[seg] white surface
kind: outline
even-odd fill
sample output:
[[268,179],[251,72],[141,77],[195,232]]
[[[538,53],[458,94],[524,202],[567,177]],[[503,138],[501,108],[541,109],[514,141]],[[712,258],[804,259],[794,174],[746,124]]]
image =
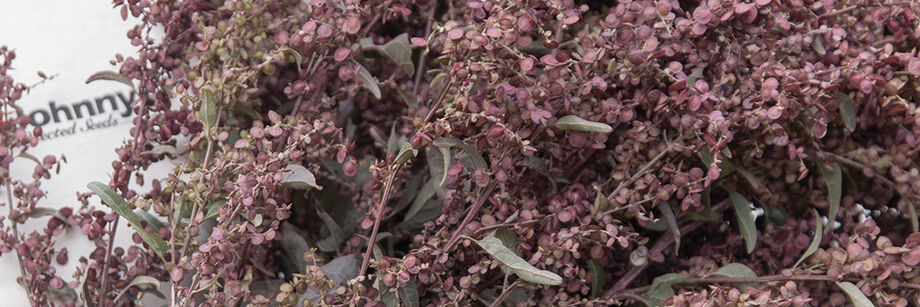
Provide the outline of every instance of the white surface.
[[[78,1],[56,0],[0,0],[0,44],[16,50],[16,56],[11,73],[20,83],[32,84],[38,81],[37,71],[57,75],[53,80],[40,86],[17,103],[27,112],[49,107],[49,102],[54,101],[56,105],[68,105],[119,92],[127,98],[130,89],[125,85],[109,81],[98,81],[88,85],[83,83],[90,74],[102,70],[118,70],[109,63],[117,52],[127,57],[136,53],[136,48],[130,45],[125,33],[134,25],[135,20],[122,21],[118,10],[108,0]],[[42,188],[49,193],[38,205],[46,207],[78,206],[75,195],[77,191],[87,192],[86,184],[91,181],[109,182],[112,163],[116,156],[114,149],[127,138],[132,115],[123,118],[120,113],[126,110],[124,105],[118,100],[118,115],[111,111],[110,102],[105,102],[106,112],[89,117],[84,107],[83,118],[67,121],[63,112],[59,113],[61,122],[43,125],[44,134],[49,135],[57,128],[70,128],[76,130],[74,134],[43,141],[29,152],[40,159],[46,154],[65,155],[68,161],[61,168],[61,173],[43,182]],[[1,306],[29,306],[23,288],[14,280],[19,271],[14,253],[0,256],[0,287]],[[80,229],[71,229],[58,242],[69,249],[70,263],[58,267],[58,275],[69,281],[80,256],[88,254],[91,246],[80,234]],[[11,167],[13,177],[30,179],[33,162],[21,159]],[[99,129],[86,130],[88,120],[97,123],[109,120],[110,114],[119,124]],[[43,219],[26,226],[24,230],[30,232],[45,226]],[[129,242],[130,238],[127,231],[118,231],[118,242]],[[0,206],[0,214],[5,215],[8,209]],[[127,229],[122,222],[120,230]]]

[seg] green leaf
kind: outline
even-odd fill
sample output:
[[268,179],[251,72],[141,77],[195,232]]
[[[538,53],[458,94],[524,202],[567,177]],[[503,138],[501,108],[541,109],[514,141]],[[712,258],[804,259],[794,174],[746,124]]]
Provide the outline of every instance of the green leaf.
[[592,280],[591,295],[593,297],[601,297],[604,292],[604,287],[606,283],[606,276],[603,267],[598,260],[594,259],[590,259],[588,263],[589,268],[594,276],[594,279]]
[[102,80],[115,81],[127,85],[133,89],[135,88],[133,82],[128,78],[122,75],[117,72],[109,70],[102,70],[104,71],[99,71],[92,74],[85,80],[85,83],[88,84],[95,81]]
[[826,54],[826,50],[820,37],[821,36],[813,36],[813,40],[811,46],[814,51],[820,56],[824,56]]
[[851,132],[855,131],[857,123],[857,119],[852,99],[847,95],[843,93],[838,92],[834,94],[840,102],[839,110],[843,119],[845,128]]
[[451,148],[441,147],[437,149],[440,152],[442,161],[442,167],[441,178],[438,184],[439,186],[443,186],[446,181],[447,175],[447,169],[449,171],[452,160],[452,153]]
[[661,306],[663,302],[675,294],[672,285],[679,283],[687,279],[685,275],[677,273],[666,273],[668,274],[661,275],[655,278],[650,286],[646,295],[649,299],[648,304],[652,306]]
[[849,297],[851,302],[853,303],[854,307],[873,307],[875,306],[869,298],[860,290],[858,286],[850,282],[836,282],[839,288],[841,288]]
[[681,239],[681,235],[680,230],[677,223],[675,215],[672,210],[668,202],[663,202],[658,205],[659,209],[662,213],[663,220],[665,221],[672,233],[675,239],[674,245],[675,249],[675,255],[678,255]]
[[461,149],[470,159],[473,169],[484,169],[488,167],[486,160],[482,156],[481,152],[475,147],[465,143],[459,139],[442,137],[435,140],[432,144],[437,147],[442,148],[456,147]]
[[368,50],[374,50],[396,63],[399,67],[411,77],[414,75],[414,65],[412,62],[412,51],[407,32],[399,35],[383,45],[376,45],[370,40],[361,39],[360,43],[363,49]]
[[818,166],[828,188],[828,221],[824,230],[825,232],[829,232],[833,228],[840,205],[842,194],[842,170],[838,163],[833,163],[829,165],[825,165],[822,161],[818,160]]
[[525,260],[521,258],[514,253],[503,244],[500,239],[490,235],[476,242],[481,248],[502,264],[508,267],[517,275],[524,280],[532,283],[546,285],[560,285],[563,279],[558,275],[552,272],[538,269],[530,264]]
[[575,115],[566,115],[556,121],[555,126],[556,127],[562,130],[571,130],[589,132],[606,133],[610,133],[614,130],[612,127],[606,124],[583,119]]
[[146,211],[138,211],[139,217],[149,225],[158,231],[165,226],[160,219],[154,216],[148,212]]
[[819,214],[817,210],[813,209],[813,213],[815,217],[816,225],[815,233],[807,249],[796,262],[793,267],[794,268],[811,255],[817,250],[821,242],[823,235],[823,225]]
[[284,220],[280,228],[282,238],[280,242],[280,246],[288,261],[294,265],[298,272],[303,273],[308,263],[303,257],[304,254],[311,249],[311,247],[299,229],[295,226]]
[[514,251],[518,239],[516,233],[510,230],[506,227],[501,227],[495,230],[494,236],[500,240],[503,244],[505,246],[511,250]]
[[316,183],[316,179],[313,173],[301,165],[295,164],[290,164],[285,168],[285,172],[281,181],[282,186],[300,190],[307,190],[311,188],[314,188],[318,190],[322,190],[322,187]]
[[780,227],[786,223],[787,216],[785,212],[783,207],[767,205],[765,204],[761,206],[764,210],[764,214],[768,219],[774,226]]
[[701,67],[697,67],[693,69],[692,70],[691,74],[687,77],[687,86],[690,87],[695,87],[695,86],[697,79],[701,78],[703,77],[704,69]]
[[212,127],[216,124],[218,117],[215,95],[211,90],[206,89],[202,89],[200,93],[201,104],[199,110],[196,111],[196,116],[199,121],[204,125],[206,129]]
[[[756,278],[758,277],[755,272],[745,265],[740,263],[730,263],[720,268],[712,274],[735,278]],[[739,283],[738,288],[743,291],[748,287],[756,287],[757,283]]]
[[344,232],[334,218],[324,211],[320,210],[316,210],[316,214],[321,218],[330,232],[329,236],[315,243],[322,251],[329,252],[336,251],[339,244],[346,239],[340,235]]
[[757,236],[756,224],[754,222],[754,218],[748,200],[741,195],[735,192],[730,192],[730,198],[733,204],[739,223],[739,230],[745,242],[747,253],[750,254],[756,246]]
[[207,205],[206,209],[206,213],[204,219],[207,219],[215,217],[218,215],[220,207],[227,203],[227,199],[219,199]]
[[402,303],[400,306],[409,307],[418,307],[420,306],[418,289],[413,277],[404,287],[400,287],[397,292]]
[[382,97],[381,92],[376,80],[365,67],[358,63],[354,62],[358,71],[357,78],[362,84],[365,88],[369,90],[374,97],[379,100]]
[[[722,159],[720,166],[720,179],[724,178],[736,170],[732,163],[726,159]],[[704,164],[707,168],[710,168],[713,161],[713,156],[711,153],[711,149],[706,145],[700,152],[701,159]]]
[[153,250],[161,257],[163,257],[168,248],[167,243],[161,238],[144,230],[141,226],[140,218],[133,212],[131,208],[123,198],[117,194],[106,185],[99,182],[91,182],[86,186],[102,199],[102,201],[120,216],[126,219],[132,227]]
[[403,142],[401,146],[400,150],[396,158],[396,162],[399,164],[406,164],[409,160],[417,155],[418,150],[413,148],[411,144],[407,142]]
[[435,194],[435,183],[433,178],[425,183],[419,191],[418,194],[413,201],[406,214],[403,222],[405,223],[413,219],[422,209],[428,200],[432,198]]

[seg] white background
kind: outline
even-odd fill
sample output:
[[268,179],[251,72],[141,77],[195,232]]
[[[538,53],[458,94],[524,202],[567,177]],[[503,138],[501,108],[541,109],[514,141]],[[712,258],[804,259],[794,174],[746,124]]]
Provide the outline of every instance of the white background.
[[[117,52],[127,57],[136,54],[137,48],[130,45],[126,33],[136,23],[136,19],[122,20],[118,9],[112,7],[111,1],[103,0],[82,1],[64,0],[0,0],[0,44],[16,50],[15,69],[9,73],[20,82],[30,85],[40,80],[36,72],[41,71],[49,75],[58,74],[53,80],[42,85],[23,97],[18,103],[26,112],[39,107],[47,107],[49,101],[68,104],[118,91],[126,93],[130,90],[126,85],[108,81],[97,81],[91,84],[84,83],[88,75],[101,70],[118,70],[109,63]],[[128,137],[130,118],[124,118],[119,126],[46,141],[29,152],[40,159],[46,154],[65,155],[68,162],[62,166],[60,174],[52,174],[52,179],[44,181],[42,186],[49,194],[38,205],[55,209],[65,206],[77,207],[76,192],[87,192],[86,184],[91,181],[110,182],[111,162],[117,158],[114,149]],[[19,272],[15,254],[6,254],[0,258],[0,306],[29,306],[23,288],[14,280]],[[69,282],[80,255],[88,255],[90,246],[80,234],[80,229],[72,228],[58,242],[69,249],[70,263],[58,267],[59,275]],[[13,177],[29,179],[34,163],[20,158],[11,169]],[[24,227],[26,231],[39,230],[47,219],[42,219]],[[128,232],[119,231],[118,242],[130,242]],[[8,209],[5,203],[0,209],[0,215],[7,215]],[[45,125],[44,131],[50,131],[53,125]],[[7,199],[3,190],[0,199]],[[124,230],[128,227],[122,223],[120,230]]]

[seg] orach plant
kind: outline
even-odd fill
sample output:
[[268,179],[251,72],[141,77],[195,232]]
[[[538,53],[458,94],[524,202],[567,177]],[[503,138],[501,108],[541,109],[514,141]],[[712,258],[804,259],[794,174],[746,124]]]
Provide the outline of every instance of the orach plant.
[[[609,305],[722,306],[727,305],[920,306],[920,235],[916,210],[920,199],[920,55],[920,5],[915,1],[875,0],[828,1],[796,0],[527,1],[341,0],[114,0],[115,8],[142,21],[127,34],[139,53],[115,58],[120,71],[95,74],[91,79],[119,80],[137,89],[131,139],[118,149],[109,183],[88,186],[114,213],[87,205],[92,194],[81,194],[81,206],[53,211],[34,206],[43,194],[39,183],[59,161],[52,156],[37,161],[34,184],[14,180],[3,172],[10,212],[4,222],[2,252],[19,256],[23,283],[33,304],[135,306],[144,296],[159,296],[170,305],[532,306]],[[9,111],[26,88],[6,76],[13,54],[2,49],[0,96],[5,111],[0,125],[3,169],[36,143],[28,121]],[[55,237],[65,231],[80,231],[98,247],[90,255],[79,255],[75,277],[57,277],[52,261],[69,266],[67,251],[55,249]],[[16,226],[43,214],[51,214],[43,233],[21,234]],[[166,159],[176,164],[171,175],[154,178],[144,172],[151,163]],[[117,231],[133,232],[135,245],[118,247],[112,239]]]

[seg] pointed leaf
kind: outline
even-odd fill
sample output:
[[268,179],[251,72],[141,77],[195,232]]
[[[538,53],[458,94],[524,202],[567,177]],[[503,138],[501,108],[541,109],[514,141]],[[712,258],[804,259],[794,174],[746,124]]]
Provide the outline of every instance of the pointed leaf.
[[382,97],[381,92],[376,80],[365,67],[358,63],[354,62],[358,71],[357,78],[362,84],[365,88],[369,90],[376,99],[380,99]]
[[[735,278],[754,278],[758,277],[755,272],[745,265],[740,263],[730,263],[720,268],[712,274]],[[757,283],[739,283],[738,288],[743,291],[748,287],[756,287]]]
[[855,113],[855,110],[852,99],[847,95],[839,92],[835,94],[840,102],[839,110],[843,119],[846,129],[851,132],[855,131],[857,123],[857,117]]
[[848,295],[851,301],[855,307],[873,307],[875,306],[869,298],[860,290],[858,286],[850,282],[837,282],[836,284]]
[[316,179],[313,173],[301,165],[295,164],[289,164],[286,168],[281,182],[283,186],[300,190],[306,190],[312,188],[322,191],[322,187],[316,183]]
[[127,85],[133,89],[134,89],[134,85],[129,78],[119,74],[118,72],[108,70],[104,70],[91,74],[85,81],[85,83],[88,84],[95,81],[102,80],[115,81]]
[[735,192],[730,192],[730,198],[733,204],[739,223],[739,230],[745,242],[747,253],[749,254],[755,249],[757,238],[757,233],[756,226],[749,202],[741,195]]
[[206,209],[206,213],[204,219],[207,219],[215,217],[218,215],[220,207],[222,207],[228,201],[225,199],[219,199],[207,205]]
[[481,248],[502,264],[508,267],[517,275],[524,280],[532,283],[546,285],[560,285],[563,279],[558,275],[552,272],[538,269],[530,264],[525,260],[518,256],[510,250],[497,238],[490,235],[476,242]]
[[680,230],[677,223],[675,215],[672,210],[668,202],[663,202],[658,205],[659,209],[662,213],[663,220],[665,221],[669,228],[675,239],[674,245],[675,251],[675,255],[678,255],[681,239],[681,235]]
[[428,200],[430,200],[435,194],[435,183],[433,178],[424,184],[418,194],[413,201],[412,204],[406,214],[403,223],[407,222],[414,218],[422,209]]
[[418,150],[413,148],[411,144],[407,142],[403,142],[401,146],[400,150],[396,158],[396,162],[399,164],[404,164],[417,155]]
[[827,165],[826,166],[820,159],[818,162],[818,166],[825,181],[828,191],[828,221],[824,230],[826,233],[833,229],[836,218],[840,205],[842,193],[842,171],[840,166],[837,162]]
[[662,275],[655,278],[650,286],[646,296],[649,298],[649,304],[653,306],[661,306],[663,302],[675,294],[672,285],[683,281],[687,278],[685,275],[677,273],[670,273]]
[[165,226],[160,219],[146,211],[137,211],[139,218],[158,231]]
[[206,89],[202,89],[200,96],[201,101],[199,109],[196,112],[197,119],[207,128],[213,127],[216,123],[218,118],[215,94],[210,90]]
[[408,34],[403,33],[393,39],[382,46],[383,55],[385,56],[394,62],[410,77],[412,77],[414,73],[414,65],[412,62],[412,51],[410,43],[408,39]]
[[99,182],[91,182],[86,186],[104,201],[102,202],[110,207],[120,216],[126,219],[133,228],[152,249],[161,257],[163,257],[168,248],[167,243],[161,238],[144,230],[141,226],[140,218],[133,212],[131,208],[123,198],[117,194],[106,185]]
[[563,130],[571,130],[588,132],[609,133],[613,131],[612,127],[604,123],[585,120],[575,115],[566,115],[559,119],[555,124],[556,127]]
[[590,259],[588,263],[589,268],[594,276],[592,281],[591,292],[592,297],[598,297],[602,296],[604,291],[604,287],[606,283],[606,277],[605,272],[603,267],[598,260],[594,259]]
[[814,213],[816,223],[815,234],[806,250],[796,262],[793,267],[794,268],[796,267],[816,251],[820,245],[824,233],[823,230],[823,225],[819,214],[817,210],[813,209],[813,215]]
[[399,298],[402,303],[400,306],[411,307],[418,307],[420,306],[418,289],[414,279],[410,279],[408,283],[403,287],[399,288],[398,291]]

